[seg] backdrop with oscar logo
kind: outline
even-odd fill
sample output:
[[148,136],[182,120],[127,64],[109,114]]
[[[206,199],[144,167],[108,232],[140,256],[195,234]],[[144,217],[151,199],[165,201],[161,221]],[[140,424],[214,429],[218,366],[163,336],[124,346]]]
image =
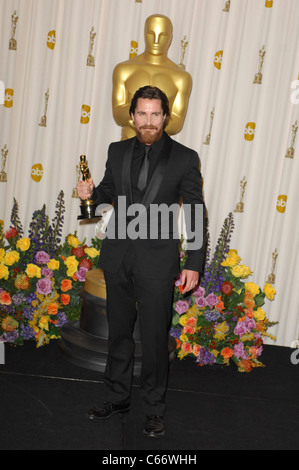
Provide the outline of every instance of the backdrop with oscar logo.
[[297,135],[299,115],[299,2],[295,0],[189,0],[33,0],[2,0],[0,7],[0,84],[0,217],[8,229],[14,197],[18,202],[21,221],[27,229],[33,212],[46,204],[48,215],[54,214],[58,194],[63,189],[66,208],[63,234],[78,232],[78,238],[91,237],[95,234],[93,224],[78,224],[79,202],[74,189],[79,177],[78,165],[80,154],[85,154],[95,183],[102,179],[109,143],[120,139],[121,133],[112,116],[112,72],[117,64],[144,51],[144,24],[148,16],[157,13],[166,15],[172,21],[174,32],[168,57],[192,75],[193,85],[184,127],[174,138],[199,152],[204,183],[204,193],[209,215],[211,247],[215,246],[224,218],[232,211],[235,225],[231,245],[254,272],[252,280],[258,284],[271,283],[277,291],[275,301],[265,306],[270,320],[280,322],[271,332],[277,336],[277,344],[288,346],[298,337],[299,330],[298,205],[299,144]]

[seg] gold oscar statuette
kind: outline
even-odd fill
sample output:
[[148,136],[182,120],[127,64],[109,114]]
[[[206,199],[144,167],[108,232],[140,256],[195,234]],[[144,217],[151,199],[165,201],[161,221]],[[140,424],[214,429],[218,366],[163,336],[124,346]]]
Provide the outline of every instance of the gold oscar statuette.
[[[95,212],[96,206],[95,202],[90,199],[85,199],[87,200],[81,200],[80,208],[81,212],[81,215],[76,218],[79,220],[86,219],[90,219],[95,217]],[[86,155],[81,155],[80,158],[80,169],[82,177],[82,181],[87,181],[87,180],[90,176],[90,172],[87,163],[86,159]]]
[[0,182],[7,182],[7,175],[5,171],[5,167],[7,158],[8,150],[6,145],[4,145],[4,146],[1,150],[1,161],[0,178]]

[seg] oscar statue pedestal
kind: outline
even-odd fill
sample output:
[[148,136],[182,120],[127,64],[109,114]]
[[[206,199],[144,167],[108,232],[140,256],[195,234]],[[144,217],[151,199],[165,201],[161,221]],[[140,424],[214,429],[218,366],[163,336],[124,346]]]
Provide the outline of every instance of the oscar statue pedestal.
[[[61,328],[61,339],[59,342],[59,346],[66,359],[73,363],[82,367],[102,372],[104,372],[108,353],[108,327],[106,315],[106,290],[103,272],[99,268],[86,273],[86,281],[84,287],[80,293],[82,300],[82,304],[81,313],[79,321],[72,322],[66,325]],[[135,347],[135,351],[134,376],[140,375],[141,367],[142,354],[138,320],[137,320],[134,333]]]

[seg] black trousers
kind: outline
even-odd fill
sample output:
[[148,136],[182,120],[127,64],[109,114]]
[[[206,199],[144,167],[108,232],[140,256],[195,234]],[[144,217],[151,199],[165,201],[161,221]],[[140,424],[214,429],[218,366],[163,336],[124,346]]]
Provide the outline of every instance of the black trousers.
[[107,400],[115,404],[126,404],[130,402],[130,395],[133,375],[134,353],[134,341],[133,337],[134,327],[138,311],[143,358],[142,363],[140,389],[143,406],[145,414],[163,415],[165,411],[165,397],[167,385],[169,361],[168,346],[168,334],[172,316],[172,307],[174,284],[174,279],[149,279],[136,267],[133,241],[117,274],[104,271],[107,293],[107,315],[109,332],[108,345],[108,355],[104,379],[107,389]]

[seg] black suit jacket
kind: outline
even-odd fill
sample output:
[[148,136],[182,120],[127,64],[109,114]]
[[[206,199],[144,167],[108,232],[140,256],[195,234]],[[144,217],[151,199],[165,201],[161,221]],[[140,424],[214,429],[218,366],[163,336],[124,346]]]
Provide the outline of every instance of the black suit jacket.
[[[138,238],[132,241],[128,236],[124,236],[123,227],[132,222],[132,217],[128,217],[123,205],[124,196],[127,208],[134,202],[132,197],[131,168],[134,149],[136,142],[136,137],[126,140],[113,143],[109,146],[108,155],[104,177],[100,184],[95,188],[91,198],[98,204],[114,204],[114,212],[108,224],[107,235],[103,242],[100,255],[99,267],[109,272],[117,271],[128,249],[135,249],[137,269],[145,276],[149,278],[163,279],[176,276],[179,272],[179,264],[178,237],[172,237],[172,225],[168,228],[170,236],[165,239],[165,226],[158,225],[158,238],[153,239],[149,237],[150,225],[151,221],[149,217],[152,204],[158,207],[163,204],[169,207],[174,204],[179,204],[182,197],[183,204],[189,204],[192,209],[191,223],[194,223],[194,212],[195,204],[201,204],[203,208],[203,216],[199,229],[205,234],[205,210],[202,192],[202,181],[199,169],[199,159],[196,152],[176,142],[164,132],[164,144],[160,152],[158,161],[141,202],[146,209],[147,235],[145,239]],[[205,245],[205,236],[202,245],[199,249],[188,251],[188,258],[184,268],[203,273]],[[114,223],[117,227],[120,221],[123,228],[114,236]],[[120,205],[120,195],[122,201]]]

